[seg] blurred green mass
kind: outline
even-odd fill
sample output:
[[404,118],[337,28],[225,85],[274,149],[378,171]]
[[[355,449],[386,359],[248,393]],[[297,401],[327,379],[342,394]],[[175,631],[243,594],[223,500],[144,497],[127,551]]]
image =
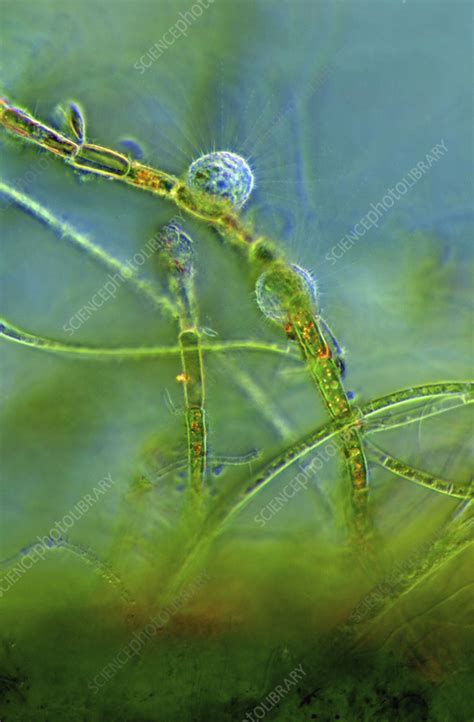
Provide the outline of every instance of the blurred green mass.
[[[1,560],[8,560],[48,531],[109,473],[115,484],[69,531],[70,547],[52,549],[1,598],[0,717],[2,721],[161,722],[242,720],[301,662],[308,674],[268,715],[273,720],[405,720],[464,721],[474,715],[467,688],[472,665],[471,560],[467,549],[402,598],[341,656],[336,633],[353,608],[440,529],[458,503],[371,466],[371,502],[384,565],[373,578],[350,556],[340,498],[347,491],[338,455],[262,529],[253,518],[295,474],[290,468],[240,514],[203,560],[209,578],[146,646],[95,693],[88,684],[165,602],[167,585],[196,532],[193,518],[179,523],[184,503],[179,473],[159,474],[186,454],[181,385],[179,357],[111,362],[49,354],[2,340],[2,443]],[[472,353],[472,179],[470,9],[467,1],[406,2],[214,1],[143,73],[134,67],[192,5],[184,2],[28,0],[0,5],[0,84],[2,95],[52,124],[56,106],[73,97],[86,112],[88,140],[120,150],[122,139],[132,139],[143,148],[145,162],[180,176],[202,153],[227,149],[248,158],[257,182],[245,213],[261,232],[278,242],[291,261],[311,270],[317,279],[322,310],[346,351],[346,387],[356,393],[356,404],[413,384],[470,378]],[[177,325],[125,285],[70,338],[63,327],[106,281],[106,271],[28,214],[1,198],[1,314],[16,325],[40,336],[98,346],[176,345]],[[239,351],[231,356],[205,355],[210,456],[244,457],[254,450],[259,457],[210,475],[216,491],[247,481],[258,465],[327,420],[310,380],[283,357]],[[158,198],[101,179],[80,177],[55,158],[36,171],[43,154],[1,134],[1,181],[14,185],[23,182],[23,191],[124,262],[176,214],[175,208]],[[206,225],[187,219],[183,225],[196,244],[196,281],[200,323],[220,340],[255,339],[284,344],[281,332],[262,319],[245,267]],[[472,417],[463,409],[388,433],[383,440],[395,455],[435,474],[468,483]],[[367,211],[442,139],[449,150],[403,198],[334,265],[326,257]],[[156,258],[150,258],[140,272],[160,291],[166,286]]]

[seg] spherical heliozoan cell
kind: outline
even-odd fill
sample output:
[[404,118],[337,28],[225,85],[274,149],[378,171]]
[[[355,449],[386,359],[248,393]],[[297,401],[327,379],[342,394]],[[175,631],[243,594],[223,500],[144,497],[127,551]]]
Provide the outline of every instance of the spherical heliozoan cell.
[[237,154],[227,151],[219,151],[203,155],[192,163],[188,172],[188,183],[191,188],[229,200],[237,208],[241,208],[247,201],[253,188],[254,182],[253,174],[246,160]]
[[[269,319],[277,323],[282,324],[286,323],[288,316],[288,312],[286,306],[290,301],[293,290],[288,280],[281,277],[278,271],[269,270],[261,274],[258,279],[256,285],[256,292],[257,304],[264,315]],[[317,301],[317,287],[316,282],[309,271],[295,264],[291,264],[291,268],[301,279],[303,288],[312,306],[316,307]]]

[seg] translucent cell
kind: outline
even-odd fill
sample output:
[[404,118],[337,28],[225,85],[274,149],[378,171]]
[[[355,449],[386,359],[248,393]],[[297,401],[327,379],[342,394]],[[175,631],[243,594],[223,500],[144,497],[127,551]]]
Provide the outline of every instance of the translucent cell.
[[[274,271],[266,271],[259,276],[256,285],[256,297],[257,303],[261,311],[267,318],[280,324],[286,322],[287,318],[287,314],[284,301],[282,297],[282,286],[279,282]],[[316,281],[308,270],[303,268],[296,264],[291,264],[291,267],[300,278],[308,298],[316,310],[317,303],[317,286]]]

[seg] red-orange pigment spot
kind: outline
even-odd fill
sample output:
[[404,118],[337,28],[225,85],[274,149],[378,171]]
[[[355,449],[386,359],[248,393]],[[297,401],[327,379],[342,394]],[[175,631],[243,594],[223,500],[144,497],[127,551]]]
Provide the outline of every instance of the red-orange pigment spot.
[[137,184],[142,185],[147,185],[148,181],[148,173],[145,171],[139,171],[136,175],[135,180]]
[[306,341],[308,341],[311,339],[313,330],[314,328],[314,323],[312,322],[308,324],[306,324],[303,328],[303,336]]
[[181,373],[176,376],[176,380],[181,383],[188,383],[190,380],[189,374]]

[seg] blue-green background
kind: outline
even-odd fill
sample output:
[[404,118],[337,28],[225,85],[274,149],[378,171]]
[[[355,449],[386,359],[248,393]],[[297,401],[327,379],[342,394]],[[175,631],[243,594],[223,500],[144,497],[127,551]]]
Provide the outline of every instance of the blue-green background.
[[[194,157],[214,149],[234,150],[250,159],[257,185],[245,212],[259,230],[279,242],[291,260],[311,269],[318,281],[321,309],[346,350],[347,384],[361,402],[405,386],[471,376],[472,318],[469,305],[472,288],[472,4],[467,1],[329,1],[217,0],[142,74],[134,66],[190,6],[183,2],[27,0],[16,4],[0,1],[0,87],[3,95],[51,124],[55,106],[73,98],[85,109],[89,140],[119,149],[124,137],[141,143],[148,164],[181,176]],[[169,664],[185,689],[181,697],[158,649],[148,665],[132,664],[97,698],[86,692],[88,675],[107,661],[129,632],[121,627],[125,613],[116,590],[81,559],[58,550],[28,574],[2,600],[6,673],[32,681],[3,699],[2,720],[240,720],[300,659],[288,639],[322,632],[340,620],[366,590],[364,573],[345,561],[346,533],[337,500],[344,487],[338,460],[330,462],[318,480],[261,531],[252,517],[292,475],[288,475],[237,519],[208,562],[211,582],[194,600],[188,646],[171,638]],[[167,389],[176,405],[182,404],[178,359],[113,363],[50,355],[5,341],[2,345],[2,453],[1,558],[6,559],[47,531],[109,472],[116,481],[112,490],[73,527],[70,538],[110,564],[141,607],[159,590],[174,542],[173,528],[181,500],[166,486],[142,498],[127,496],[151,449],[158,450],[159,463],[183,454],[183,418],[171,414],[163,399]],[[105,271],[21,210],[3,201],[1,214],[2,316],[34,334],[70,341],[62,326],[104,284]],[[265,459],[326,419],[310,381],[271,358],[242,354],[236,358],[291,431],[283,440],[217,356],[208,359],[207,378],[211,449],[217,454],[243,454],[255,448]],[[468,640],[469,559],[463,554],[385,624],[401,650],[417,648],[428,659],[445,650],[440,679],[424,681],[434,699],[430,720],[469,719],[464,678]],[[83,180],[54,159],[24,191],[124,262],[176,213],[174,207],[155,197],[105,180]],[[196,242],[201,323],[226,339],[284,339],[260,318],[245,268],[207,226],[190,220],[185,227]],[[373,468],[371,477],[374,512],[388,567],[420,545],[454,509],[457,503]],[[464,410],[386,436],[391,452],[438,475],[468,481],[471,425]],[[74,335],[74,342],[99,345],[175,343],[176,328],[125,287]],[[441,140],[449,150],[404,197],[333,266],[325,254]],[[38,150],[1,136],[1,180],[15,185],[39,160]],[[321,703],[320,718],[371,719],[353,714],[341,691],[340,701]],[[310,711],[288,701],[272,719],[311,719]],[[207,639],[208,624],[220,643],[204,652],[195,639]],[[265,629],[259,653],[249,650],[253,628]],[[220,483],[252,473],[246,465],[225,472]],[[160,276],[152,259],[142,273],[160,286]],[[232,633],[238,638],[229,650],[218,636]],[[393,719],[377,707],[372,719]],[[161,688],[149,671],[160,668]],[[50,678],[55,693],[43,692]]]

